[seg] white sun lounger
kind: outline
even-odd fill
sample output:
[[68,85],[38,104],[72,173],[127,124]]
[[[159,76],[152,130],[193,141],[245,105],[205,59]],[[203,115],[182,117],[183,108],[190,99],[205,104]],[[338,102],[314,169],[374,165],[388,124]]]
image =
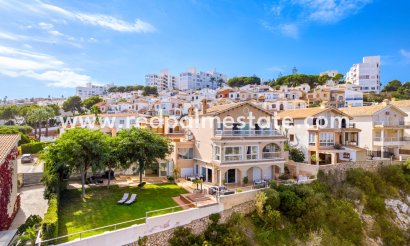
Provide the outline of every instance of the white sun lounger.
[[124,203],[124,204],[129,205],[135,202],[137,195],[138,194],[132,194],[129,200]]
[[116,203],[121,204],[122,204],[128,199],[129,193],[124,193],[123,197]]

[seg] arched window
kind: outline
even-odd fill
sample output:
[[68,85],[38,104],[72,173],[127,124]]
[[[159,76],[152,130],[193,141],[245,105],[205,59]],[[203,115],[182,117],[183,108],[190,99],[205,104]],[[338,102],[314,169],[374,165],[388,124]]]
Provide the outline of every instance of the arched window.
[[263,159],[272,159],[279,158],[280,156],[280,148],[277,144],[271,143],[270,143],[263,148],[262,153]]

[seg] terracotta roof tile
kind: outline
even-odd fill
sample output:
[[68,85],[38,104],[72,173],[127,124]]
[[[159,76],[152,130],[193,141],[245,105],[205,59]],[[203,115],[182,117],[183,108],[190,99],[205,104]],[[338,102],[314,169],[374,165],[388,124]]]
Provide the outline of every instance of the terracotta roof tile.
[[20,135],[16,134],[0,134],[0,163],[1,165],[3,161],[14,147],[15,147],[20,139]]
[[393,107],[400,111],[405,115],[405,113],[394,105],[390,105],[378,104],[379,105],[365,106],[359,107],[355,107],[341,108],[341,111],[345,112],[345,113],[350,115],[354,117],[361,116],[369,116],[373,115],[379,111],[387,107]]

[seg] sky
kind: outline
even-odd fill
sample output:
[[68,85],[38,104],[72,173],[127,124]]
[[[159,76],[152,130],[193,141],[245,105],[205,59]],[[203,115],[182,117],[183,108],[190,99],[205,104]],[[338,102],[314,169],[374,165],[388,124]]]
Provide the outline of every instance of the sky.
[[408,15],[410,0],[389,1],[385,0],[287,0],[265,1],[231,0],[118,0],[103,1],[93,0],[86,1],[78,0],[0,0],[0,98],[14,99],[18,98],[71,96],[75,94],[75,87],[86,83],[126,85],[144,84],[144,75],[166,68],[176,75],[192,66],[205,71],[213,69],[226,74],[230,77],[237,76],[257,75],[266,80],[291,73],[293,66],[297,67],[299,73],[314,74],[333,69],[345,74],[353,64],[361,62],[363,56],[380,55],[382,59],[381,74],[382,84],[394,79],[410,82],[410,19]]

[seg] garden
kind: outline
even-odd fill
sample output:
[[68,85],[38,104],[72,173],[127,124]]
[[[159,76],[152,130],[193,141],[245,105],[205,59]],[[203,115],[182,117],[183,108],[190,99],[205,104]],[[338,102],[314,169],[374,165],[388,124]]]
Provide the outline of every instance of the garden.
[[[146,212],[161,209],[177,206],[177,203],[171,198],[187,192],[175,184],[146,184],[143,189],[139,191],[137,187],[124,187],[112,186],[108,189],[105,187],[94,187],[87,189],[87,194],[83,200],[81,197],[81,190],[66,190],[61,193],[58,215],[58,235],[62,236],[96,228],[146,217]],[[131,194],[135,193],[138,194],[135,202],[131,205],[117,204],[117,202],[125,192]],[[115,227],[109,227],[104,229],[91,231],[80,235],[83,237],[99,234],[105,231],[113,230]],[[128,227],[134,224],[146,222],[144,220],[141,220],[119,225],[115,229]],[[81,236],[77,234],[62,240],[63,241],[72,240]],[[166,210],[159,213],[168,213],[172,211]]]

